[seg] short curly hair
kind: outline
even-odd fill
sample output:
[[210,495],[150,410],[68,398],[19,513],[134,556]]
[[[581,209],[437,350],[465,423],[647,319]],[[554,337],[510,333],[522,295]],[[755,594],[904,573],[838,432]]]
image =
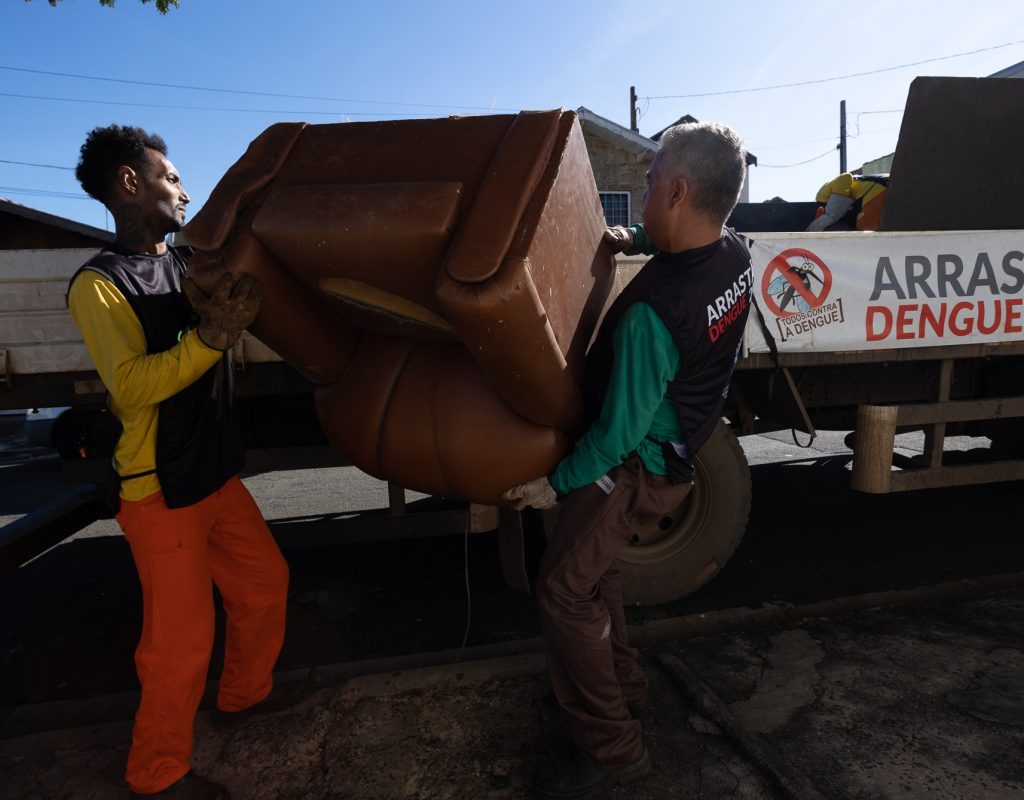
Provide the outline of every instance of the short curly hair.
[[142,173],[150,163],[146,150],[153,149],[167,156],[166,142],[158,135],[149,133],[140,128],[113,124],[105,127],[98,127],[90,131],[80,150],[80,155],[75,174],[83,188],[89,195],[105,204],[110,196],[112,185],[119,167],[126,165]]

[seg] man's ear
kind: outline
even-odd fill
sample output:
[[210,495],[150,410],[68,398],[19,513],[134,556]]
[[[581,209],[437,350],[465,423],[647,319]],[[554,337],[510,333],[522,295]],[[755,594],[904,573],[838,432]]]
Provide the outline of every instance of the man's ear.
[[116,185],[119,190],[128,194],[133,195],[138,192],[139,177],[134,169],[127,165],[123,165],[118,168],[116,181]]
[[679,177],[672,181],[672,189],[669,200],[671,205],[681,204],[687,200],[689,195],[689,186],[688,182],[685,178]]

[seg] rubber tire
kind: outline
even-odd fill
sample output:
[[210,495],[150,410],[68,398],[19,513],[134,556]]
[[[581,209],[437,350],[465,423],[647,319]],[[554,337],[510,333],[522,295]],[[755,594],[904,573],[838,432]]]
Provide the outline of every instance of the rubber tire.
[[718,573],[734,553],[747,527],[751,503],[751,481],[748,463],[736,437],[726,425],[720,422],[695,459],[694,487],[684,502],[674,514],[638,531],[633,540],[616,561],[616,567],[621,571],[624,603],[636,605],[653,605],[677,600],[699,589]]

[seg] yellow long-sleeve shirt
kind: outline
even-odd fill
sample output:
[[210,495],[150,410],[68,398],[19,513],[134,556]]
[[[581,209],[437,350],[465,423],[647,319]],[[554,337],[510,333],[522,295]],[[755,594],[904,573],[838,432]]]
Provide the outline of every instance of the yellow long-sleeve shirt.
[[[222,353],[205,345],[194,330],[186,333],[177,345],[161,353],[147,354],[146,338],[141,323],[127,300],[115,285],[98,272],[87,269],[81,272],[71,285],[68,298],[70,312],[83,337],[94,364],[109,394],[109,406],[124,428],[115,450],[114,459],[117,471],[122,477],[156,469],[156,435],[159,403],[192,384],[217,362]],[[155,473],[121,482],[121,497],[128,500],[139,500],[160,490],[160,485]]]

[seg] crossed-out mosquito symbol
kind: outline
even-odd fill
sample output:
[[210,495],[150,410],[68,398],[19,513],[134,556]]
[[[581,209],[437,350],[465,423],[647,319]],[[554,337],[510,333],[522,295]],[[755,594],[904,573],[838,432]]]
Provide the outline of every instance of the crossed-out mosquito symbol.
[[[796,305],[795,311],[805,312],[810,310],[810,306],[802,295],[797,293],[797,288],[793,279],[783,274],[773,279],[767,287],[767,291],[776,301],[781,312],[785,313],[791,303]],[[812,278],[824,287],[824,281],[815,270],[815,264],[803,256],[803,262],[799,265],[787,264],[785,269],[802,283],[805,289],[811,292],[811,282]]]

